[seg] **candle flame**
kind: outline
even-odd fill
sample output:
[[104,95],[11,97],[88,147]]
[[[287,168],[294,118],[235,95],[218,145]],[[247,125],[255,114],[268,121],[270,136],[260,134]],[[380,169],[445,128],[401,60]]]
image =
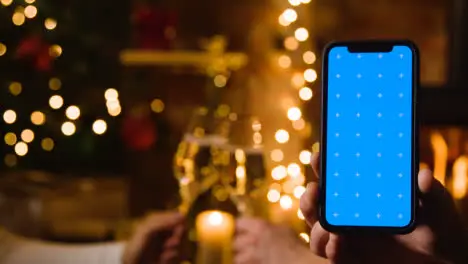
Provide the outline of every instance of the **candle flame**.
[[223,221],[223,217],[221,213],[219,212],[213,212],[209,214],[208,219],[208,223],[213,226],[217,226],[221,225]]
[[444,185],[445,185],[445,178],[447,162],[448,154],[448,148],[447,144],[445,140],[441,134],[437,132],[431,134],[431,138],[430,139],[432,146],[434,154],[434,177],[440,182]]
[[454,162],[453,169],[453,195],[455,199],[461,199],[466,196],[467,188],[467,184],[468,184],[467,180],[468,174],[467,176],[468,166],[468,156],[461,156]]

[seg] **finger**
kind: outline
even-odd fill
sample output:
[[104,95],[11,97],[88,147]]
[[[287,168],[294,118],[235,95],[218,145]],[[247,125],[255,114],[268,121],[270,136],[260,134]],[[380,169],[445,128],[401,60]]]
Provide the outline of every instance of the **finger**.
[[435,180],[431,171],[427,169],[424,169],[420,171],[418,175],[418,186],[421,193],[426,193],[430,192],[431,189]]
[[257,241],[257,239],[255,236],[249,235],[237,235],[233,243],[233,247],[235,252],[242,252],[245,248],[249,248],[254,247]]
[[165,241],[164,246],[165,249],[178,248],[176,247],[180,244],[181,238],[177,236],[175,236],[174,235],[170,237]]
[[160,257],[160,263],[165,264],[174,263],[176,259],[177,259],[179,254],[178,251],[174,250],[168,250],[164,252],[163,252]]
[[317,179],[320,177],[319,172],[319,167],[320,153],[318,152],[314,152],[311,158],[311,165],[314,173]]
[[302,196],[301,195],[300,204],[300,209],[308,225],[312,228],[314,224],[316,221],[316,206],[318,202],[318,184],[314,182],[312,182],[307,185],[306,190]]
[[244,233],[248,233],[255,236],[256,235],[261,235],[267,224],[264,220],[262,220],[255,218],[247,217],[243,217],[245,218],[241,218],[236,221],[236,232],[240,234]]
[[260,263],[260,262],[257,255],[255,250],[254,247],[249,247],[251,248],[247,248],[241,252],[235,255],[234,259],[234,263],[237,264],[255,264]]
[[316,223],[313,227],[311,231],[310,240],[310,248],[313,253],[321,257],[327,258],[326,249],[326,247],[329,240],[330,234],[330,233],[324,229],[323,228],[319,223]]
[[182,222],[183,218],[183,217],[180,213],[176,212],[165,212],[163,213],[156,213],[152,214],[145,218],[141,225],[142,229],[144,227],[152,227],[167,228],[172,227]]
[[155,233],[160,232],[164,230],[168,230],[172,229],[177,225],[181,223],[183,219],[182,215],[178,213],[156,213],[147,217],[138,227],[134,235],[135,239],[147,239],[151,237]]

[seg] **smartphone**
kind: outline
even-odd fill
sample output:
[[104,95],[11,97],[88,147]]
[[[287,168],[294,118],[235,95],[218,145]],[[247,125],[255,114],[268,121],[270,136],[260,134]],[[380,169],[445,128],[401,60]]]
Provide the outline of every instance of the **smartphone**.
[[322,225],[326,230],[338,233],[350,231],[381,231],[397,234],[405,234],[411,232],[415,226],[417,200],[418,140],[417,92],[419,84],[418,48],[410,41],[353,41],[332,43],[325,48],[323,62],[322,122],[321,145],[321,169],[319,218]]

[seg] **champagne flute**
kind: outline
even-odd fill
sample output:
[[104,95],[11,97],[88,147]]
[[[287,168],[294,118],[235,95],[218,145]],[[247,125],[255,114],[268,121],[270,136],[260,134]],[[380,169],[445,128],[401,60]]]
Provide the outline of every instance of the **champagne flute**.
[[240,214],[247,215],[252,215],[254,211],[254,202],[260,198],[266,189],[266,171],[264,157],[264,151],[262,143],[261,124],[257,118],[249,116],[234,116],[234,118],[228,122],[227,137],[228,141],[224,145],[220,146],[219,151],[223,153],[222,155],[217,155],[218,159],[213,159],[214,165],[220,175],[222,181],[228,190],[231,198],[236,206]]
[[213,148],[224,144],[227,140],[219,128],[221,121],[213,115],[205,108],[198,108],[195,112],[193,117],[179,145],[174,158],[174,173],[179,183],[180,193],[182,201],[179,207],[180,212],[185,214],[200,193],[202,193],[212,186],[218,179],[217,175],[212,165],[212,160]]

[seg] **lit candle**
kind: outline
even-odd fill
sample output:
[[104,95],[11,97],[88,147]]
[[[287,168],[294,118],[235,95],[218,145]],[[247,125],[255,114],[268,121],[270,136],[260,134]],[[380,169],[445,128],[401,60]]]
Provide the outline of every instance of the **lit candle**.
[[196,221],[196,228],[198,240],[198,249],[196,263],[199,264],[228,264],[232,263],[232,247],[231,245],[234,232],[234,218],[232,215],[218,211],[207,211],[198,215]]

